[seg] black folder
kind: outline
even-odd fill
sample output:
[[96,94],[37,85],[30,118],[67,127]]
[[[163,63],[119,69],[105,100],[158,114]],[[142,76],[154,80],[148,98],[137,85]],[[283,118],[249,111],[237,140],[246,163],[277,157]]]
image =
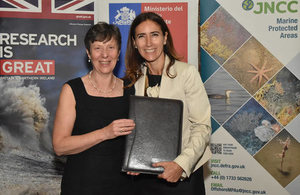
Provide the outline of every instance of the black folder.
[[130,103],[129,118],[134,120],[136,125],[132,133],[126,136],[125,153],[122,167],[122,171],[127,172],[127,171],[151,174],[158,174],[164,171],[162,167],[153,167],[152,163],[164,161],[172,161],[179,155],[181,147],[182,126],[183,104],[181,100],[168,99],[164,98],[158,98],[139,96],[130,96]]

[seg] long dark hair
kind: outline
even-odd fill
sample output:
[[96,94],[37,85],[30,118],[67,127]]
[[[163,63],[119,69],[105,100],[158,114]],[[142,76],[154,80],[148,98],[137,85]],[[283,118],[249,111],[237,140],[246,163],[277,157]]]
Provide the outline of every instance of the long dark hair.
[[147,20],[153,21],[159,25],[164,36],[167,32],[167,40],[165,45],[164,46],[164,53],[170,58],[170,62],[167,67],[166,72],[167,70],[167,75],[171,78],[173,78],[177,75],[171,75],[169,72],[170,68],[175,62],[175,60],[179,60],[179,58],[174,47],[172,37],[168,27],[163,18],[158,15],[158,14],[151,12],[145,12],[140,14],[133,20],[133,21],[131,25],[128,37],[127,46],[125,57],[126,72],[125,79],[129,79],[131,82],[129,85],[129,87],[133,85],[141,76],[142,75],[141,66],[145,61],[145,59],[139,54],[138,50],[134,47],[135,33],[136,27],[143,22]]

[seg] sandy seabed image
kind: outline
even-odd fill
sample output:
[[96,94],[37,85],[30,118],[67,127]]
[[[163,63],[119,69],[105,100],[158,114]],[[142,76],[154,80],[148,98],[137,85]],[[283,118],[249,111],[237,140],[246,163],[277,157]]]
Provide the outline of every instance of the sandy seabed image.
[[300,143],[290,134],[284,129],[279,133],[258,152],[254,157],[284,188],[286,186],[294,179],[300,174]]

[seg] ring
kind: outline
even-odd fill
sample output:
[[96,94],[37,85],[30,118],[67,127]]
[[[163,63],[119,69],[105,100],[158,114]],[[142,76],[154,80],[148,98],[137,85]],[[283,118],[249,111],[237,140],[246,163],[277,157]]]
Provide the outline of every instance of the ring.
[[121,130],[120,129],[120,133],[123,133],[125,131]]

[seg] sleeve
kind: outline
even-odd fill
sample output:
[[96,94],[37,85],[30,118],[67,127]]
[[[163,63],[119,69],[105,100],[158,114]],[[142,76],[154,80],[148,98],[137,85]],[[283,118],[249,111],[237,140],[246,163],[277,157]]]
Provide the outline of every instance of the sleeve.
[[188,141],[185,145],[180,154],[174,161],[182,167],[184,171],[182,177],[189,177],[193,171],[196,165],[201,158],[205,150],[209,143],[211,132],[211,123],[210,119],[211,113],[211,109],[209,101],[202,81],[199,73],[194,66],[190,65],[185,71],[183,76],[184,78],[184,83],[185,99],[184,103],[187,108],[187,116],[186,120],[189,120],[190,125],[187,127],[185,127],[189,129],[183,129],[183,131],[188,131]]

